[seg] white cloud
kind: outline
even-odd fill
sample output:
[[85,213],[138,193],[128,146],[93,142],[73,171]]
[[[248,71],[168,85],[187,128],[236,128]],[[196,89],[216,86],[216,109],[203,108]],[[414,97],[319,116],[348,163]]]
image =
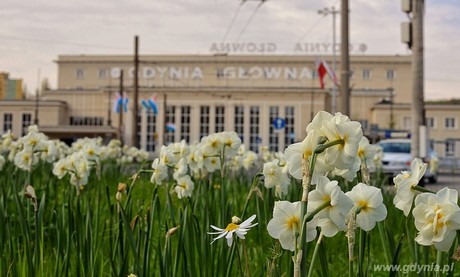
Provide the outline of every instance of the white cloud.
[[[10,72],[13,78],[23,78],[29,88],[35,88],[37,81],[37,70],[41,69],[41,77],[49,78],[53,87],[56,83],[57,73],[54,61],[60,54],[132,54],[134,36],[139,34],[141,54],[208,54],[212,43],[221,41],[228,30],[226,41],[231,42],[239,38],[239,42],[277,42],[279,52],[292,54],[296,42],[332,42],[332,16],[320,16],[317,11],[326,7],[340,9],[340,0],[323,0],[315,1],[293,0],[287,1],[267,0],[258,8],[259,2],[251,0],[245,2],[224,0],[100,0],[96,1],[58,0],[4,0],[0,16],[0,26],[7,26],[0,30],[0,51],[2,55],[0,62],[0,70]],[[460,58],[456,53],[460,46],[460,20],[457,16],[460,12],[460,2],[452,0],[427,0],[425,19],[425,55],[426,97],[431,98],[443,95],[454,97],[459,84],[458,69]],[[350,43],[367,43],[367,54],[410,54],[406,46],[400,42],[400,23],[408,18],[400,9],[400,0],[350,0]],[[340,16],[337,16],[337,41],[340,37]],[[233,25],[229,28],[234,17]]]

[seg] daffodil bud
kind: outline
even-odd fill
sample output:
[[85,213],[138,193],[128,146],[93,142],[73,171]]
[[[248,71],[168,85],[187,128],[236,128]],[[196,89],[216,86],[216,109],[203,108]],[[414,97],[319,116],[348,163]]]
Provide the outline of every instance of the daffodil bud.
[[119,183],[118,186],[118,192],[123,192],[125,191],[127,186],[126,183]]
[[180,226],[176,226],[176,227],[171,228],[167,231],[166,236],[167,237],[171,237],[173,234],[174,236],[174,234]]
[[116,198],[117,202],[120,202],[122,197],[122,195],[120,191],[119,190],[116,194]]

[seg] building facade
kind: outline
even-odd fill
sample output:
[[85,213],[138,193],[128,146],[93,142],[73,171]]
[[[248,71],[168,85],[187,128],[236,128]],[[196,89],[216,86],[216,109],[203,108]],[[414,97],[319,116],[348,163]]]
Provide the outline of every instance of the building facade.
[[23,99],[22,79],[11,79],[9,78],[9,74],[5,72],[0,72],[0,100],[8,99],[12,100],[13,99],[19,100],[17,99]]
[[[291,143],[302,140],[305,136],[305,128],[317,112],[323,110],[332,112],[334,107],[340,107],[342,96],[331,97],[333,82],[329,79],[325,80],[325,89],[321,89],[316,70],[317,57],[296,55],[263,55],[259,56],[241,55],[178,55],[172,56],[152,55],[140,56],[138,74],[138,114],[134,115],[134,60],[133,56],[81,55],[62,55],[56,61],[58,68],[58,80],[57,89],[46,91],[38,102],[38,116],[40,129],[50,136],[68,140],[85,135],[96,135],[121,138],[127,145],[137,140],[140,147],[152,152],[158,151],[161,145],[182,140],[192,143],[211,133],[223,131],[237,131],[247,148],[256,151],[262,146],[268,146],[271,151],[282,151]],[[350,117],[362,123],[365,135],[382,137],[374,130],[406,128],[406,117],[410,116],[411,82],[411,56],[362,56],[350,56],[351,68],[351,112]],[[446,119],[456,132],[442,134],[433,128],[429,129],[435,141],[458,137],[457,120]],[[438,113],[442,114],[441,107],[433,107],[433,125],[441,124],[441,120],[434,116]],[[8,127],[9,117],[0,114],[0,126]],[[46,114],[53,111],[59,120],[49,120]],[[15,135],[20,135],[20,131],[11,126]],[[54,109],[45,108],[44,104],[55,105]],[[324,57],[331,65],[332,57]],[[460,112],[455,112],[460,119]]]

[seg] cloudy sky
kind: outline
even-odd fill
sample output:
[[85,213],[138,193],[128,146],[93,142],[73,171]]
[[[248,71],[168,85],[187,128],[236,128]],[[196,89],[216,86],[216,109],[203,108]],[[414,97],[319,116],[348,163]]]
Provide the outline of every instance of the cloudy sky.
[[[23,78],[30,92],[36,89],[38,77],[48,78],[52,88],[56,88],[57,66],[53,61],[60,55],[77,54],[133,54],[134,35],[140,36],[140,54],[213,54],[215,43],[252,43],[270,45],[276,54],[301,54],[299,47],[316,43],[332,43],[332,16],[319,15],[317,10],[333,7],[340,10],[340,0],[245,0],[148,0],[2,0],[0,11],[0,71],[10,72],[10,78]],[[460,98],[460,16],[460,0],[426,0],[425,29],[425,99]],[[400,10],[400,0],[350,0],[350,41],[354,48],[352,54],[372,54],[405,55],[411,53],[400,40],[400,23],[408,20],[408,16]],[[337,42],[340,38],[340,16],[337,20]],[[315,55],[329,54],[323,50]],[[362,47],[362,43],[367,46],[364,52]]]

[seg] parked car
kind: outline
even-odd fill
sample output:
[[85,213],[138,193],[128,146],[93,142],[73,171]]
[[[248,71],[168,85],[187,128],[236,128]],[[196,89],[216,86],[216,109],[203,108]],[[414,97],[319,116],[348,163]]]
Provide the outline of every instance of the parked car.
[[[383,165],[383,172],[389,175],[391,179],[403,171],[410,171],[411,164],[412,160],[411,151],[411,139],[386,139],[381,141],[377,144],[381,146],[384,154],[382,161]],[[438,175],[437,175],[439,160],[437,155],[435,151],[429,148],[428,152],[428,156],[422,160],[427,164],[427,169],[424,177],[428,182],[432,183],[436,183]]]

